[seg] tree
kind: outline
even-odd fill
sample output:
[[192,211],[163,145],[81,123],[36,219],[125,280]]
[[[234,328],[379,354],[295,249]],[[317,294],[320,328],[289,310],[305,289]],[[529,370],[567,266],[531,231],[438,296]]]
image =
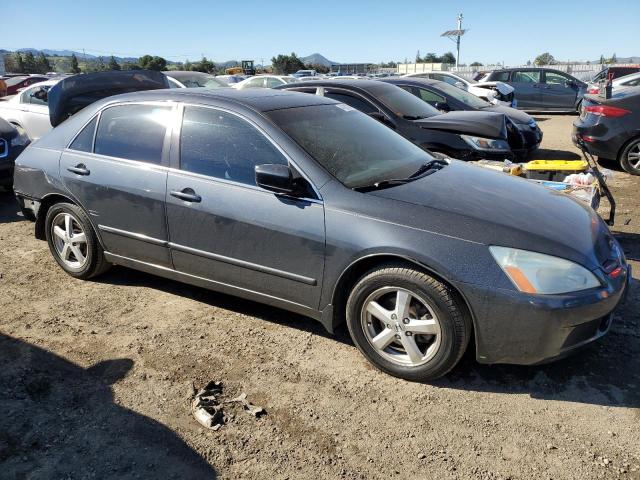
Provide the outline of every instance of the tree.
[[614,64],[617,63],[617,58],[616,53],[613,53],[613,55],[608,63]]
[[324,65],[320,64],[314,64],[308,63],[304,65],[306,69],[314,70],[318,73],[324,74],[329,72],[330,68]]
[[285,55],[281,54],[271,59],[272,63],[272,68],[276,74],[289,74],[305,68],[304,63],[299,59],[295,53],[291,53],[291,55]]
[[416,56],[415,59],[415,63],[420,63],[422,60],[420,54],[420,50],[417,50]]
[[123,62],[123,63],[121,67],[122,70],[137,70],[141,69],[140,65],[138,63],[134,62]]
[[30,51],[25,54],[24,61],[24,73],[32,74],[33,73],[38,73],[37,70],[37,64],[34,56],[32,52]]
[[51,71],[52,69],[50,64],[47,58],[44,54],[43,52],[40,52],[36,61],[36,68],[37,72],[35,73],[45,74]]
[[107,68],[109,70],[121,70],[121,66],[118,63],[113,55],[112,55],[108,63]]
[[483,66],[483,63],[476,61],[472,63],[469,65],[472,67],[479,67]]
[[548,52],[546,52],[536,57],[535,61],[534,59],[534,64],[539,66],[542,65],[552,65],[556,63],[555,58]]
[[440,59],[441,64],[442,63],[451,64],[455,64],[456,62],[456,58],[452,52],[446,52]]
[[197,71],[205,73],[212,73],[216,71],[216,65],[205,57],[204,55],[200,61],[192,64],[190,70]]
[[15,53],[16,73],[26,73],[26,66],[23,58],[19,51]]
[[183,68],[186,71],[190,71],[192,70],[192,66],[191,62],[187,59],[184,63]]
[[437,55],[435,53],[431,52],[429,53],[427,53],[423,59],[424,62],[427,63],[439,63],[439,59]]
[[605,57],[601,54],[599,62],[602,66],[603,65],[607,62],[605,62]]
[[14,55],[6,54],[3,57],[4,61],[5,69],[8,72],[15,73],[19,73],[18,69],[17,71],[17,66]]
[[166,70],[167,62],[164,58],[158,56],[144,55],[137,60],[139,64],[142,69],[160,71]]
[[70,69],[71,73],[75,74],[79,74],[81,71],[79,66],[77,57],[73,54],[72,53],[71,60],[71,65]]

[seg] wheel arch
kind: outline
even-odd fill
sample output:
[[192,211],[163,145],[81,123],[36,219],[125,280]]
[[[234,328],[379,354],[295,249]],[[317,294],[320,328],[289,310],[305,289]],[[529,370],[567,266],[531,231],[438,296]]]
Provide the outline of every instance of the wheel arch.
[[627,147],[632,143],[637,141],[640,140],[640,130],[638,130],[626,141],[621,146],[618,151],[616,160],[621,163],[622,159],[622,155]]
[[102,248],[104,249],[104,245],[102,239],[98,230],[91,219],[90,215],[83,206],[70,196],[60,193],[51,193],[46,195],[41,199],[35,224],[35,237],[40,240],[46,240],[45,223],[48,210],[54,205],[58,203],[70,203],[82,209],[89,219],[90,219],[91,225]]
[[344,322],[344,312],[349,292],[358,280],[368,271],[376,267],[391,263],[402,264],[408,267],[417,269],[433,277],[449,287],[458,299],[468,315],[472,326],[472,334],[475,344],[475,319],[470,305],[465,296],[448,278],[427,265],[408,256],[395,253],[375,253],[355,259],[341,274],[333,289],[331,300],[332,312],[331,325],[324,325],[332,332]]

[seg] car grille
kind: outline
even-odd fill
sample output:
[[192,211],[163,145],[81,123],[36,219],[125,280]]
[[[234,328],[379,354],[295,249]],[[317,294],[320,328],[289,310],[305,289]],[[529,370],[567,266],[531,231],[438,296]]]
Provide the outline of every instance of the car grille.
[[9,151],[9,147],[8,142],[4,139],[0,139],[0,158],[3,158],[8,156]]

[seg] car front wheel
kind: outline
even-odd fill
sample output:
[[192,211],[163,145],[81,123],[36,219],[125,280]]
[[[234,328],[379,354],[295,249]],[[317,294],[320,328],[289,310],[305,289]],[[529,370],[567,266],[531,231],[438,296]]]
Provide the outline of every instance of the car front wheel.
[[621,154],[620,161],[622,168],[627,172],[633,175],[640,175],[640,138],[638,138],[629,143],[623,150]]
[[391,265],[370,271],[359,280],[351,291],[346,307],[347,323],[353,341],[363,354],[379,369],[392,375],[412,381],[427,381],[436,379],[446,374],[457,364],[467,347],[471,333],[471,324],[469,318],[454,292],[449,287],[423,272],[402,266]]
[[82,279],[87,279],[95,276],[107,270],[110,265],[105,260],[101,246],[90,222],[83,210],[76,205],[68,203],[58,203],[49,208],[46,215],[45,226],[46,237],[51,253],[58,264],[71,276]]

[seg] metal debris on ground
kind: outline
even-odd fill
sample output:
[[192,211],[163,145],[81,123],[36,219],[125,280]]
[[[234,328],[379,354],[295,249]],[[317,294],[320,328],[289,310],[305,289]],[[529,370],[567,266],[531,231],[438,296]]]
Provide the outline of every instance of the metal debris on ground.
[[247,399],[247,394],[243,392],[239,396],[229,400],[221,401],[220,398],[223,392],[222,382],[211,381],[202,388],[196,391],[195,385],[193,391],[193,399],[191,403],[191,410],[194,417],[200,424],[206,428],[216,431],[224,424],[227,419],[223,411],[223,404],[237,403],[241,405],[244,411],[257,418],[267,413],[262,407],[251,404]]

